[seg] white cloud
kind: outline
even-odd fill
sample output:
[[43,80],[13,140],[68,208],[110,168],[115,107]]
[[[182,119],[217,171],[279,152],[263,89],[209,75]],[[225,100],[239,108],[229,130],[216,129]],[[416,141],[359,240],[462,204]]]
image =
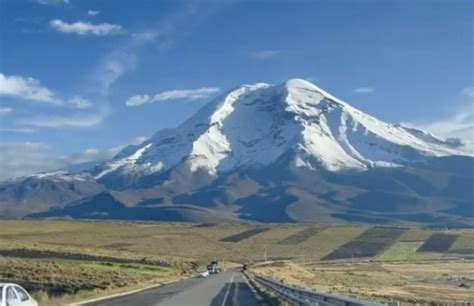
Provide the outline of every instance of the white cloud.
[[[8,76],[0,73],[0,96],[9,96],[26,100],[48,103],[56,106],[83,111],[93,107],[92,103],[88,100],[80,96],[73,96],[72,98],[64,99],[59,99],[52,90],[42,86],[38,80],[31,78],[27,78],[19,76]],[[98,109],[96,113],[84,114],[75,114],[68,116],[51,116],[51,115],[20,119],[18,123],[28,126],[56,128],[67,127],[90,127],[100,124],[107,114],[107,108]],[[0,107],[0,115],[9,113],[13,111],[11,107]],[[2,132],[24,132],[24,130],[3,128]]]
[[18,143],[0,143],[0,180],[22,176],[48,170],[53,170],[60,167],[58,161],[50,158],[47,153],[49,146],[41,143],[27,142],[22,142]]
[[44,5],[65,5],[70,4],[70,0],[37,0],[37,3]]
[[74,34],[83,36],[88,35],[104,36],[117,34],[121,31],[122,27],[119,25],[111,24],[109,23],[95,24],[88,22],[80,21],[69,23],[63,21],[59,19],[55,19],[50,21],[50,26],[57,31],[64,33],[70,34]]
[[133,141],[132,144],[136,145],[140,145],[141,144],[145,141],[149,139],[149,137],[143,136],[138,136],[140,137],[136,137]]
[[21,76],[17,76],[13,75],[9,76],[0,73],[0,96],[9,96],[33,101],[57,104],[61,103],[56,99],[55,94],[52,90],[42,86],[39,81],[35,79],[30,77],[26,78]]
[[258,50],[260,51],[251,52],[250,55],[251,57],[256,59],[263,60],[270,59],[275,57],[281,53],[281,50]]
[[[52,156],[51,151],[51,146],[45,143],[31,142],[16,142],[14,143],[0,143],[0,181],[6,179],[29,175],[41,172],[53,171],[65,169],[76,170],[85,168],[80,164],[94,163],[98,163],[106,161],[112,158],[120,152],[126,145],[119,145],[109,148],[100,149],[98,148],[88,148],[71,154],[60,156]],[[138,145],[148,138],[143,136],[135,138],[131,143]]]
[[152,99],[152,97],[148,95],[136,95],[131,97],[126,101],[126,105],[131,106],[136,106],[141,105],[146,103],[150,103]]
[[182,99],[193,100],[208,98],[221,90],[219,88],[211,87],[203,87],[198,89],[182,90],[174,90],[166,91],[153,95],[155,96],[143,95],[138,95],[130,97],[126,102],[126,105],[131,106],[136,106],[148,103],[169,101],[172,100],[178,100]]
[[0,107],[0,115],[5,114],[11,113],[13,110],[12,108],[8,107]]
[[105,149],[89,148],[79,152],[68,155],[56,157],[51,156],[50,151],[51,147],[45,143],[25,142],[17,142],[15,143],[0,143],[0,180],[28,175],[41,172],[60,170],[76,164],[92,162],[99,162],[107,160],[116,155],[124,146],[119,146]]
[[[29,175],[41,172],[53,171],[65,169],[70,170],[74,170],[85,169],[84,164],[88,165],[103,162],[111,159],[117,155],[127,145],[119,145],[109,148],[88,148],[71,154],[59,156],[53,156],[51,153],[51,146],[45,143],[29,142],[15,142],[13,143],[0,143],[0,181],[5,179]],[[139,136],[132,140],[130,143],[137,146],[149,138],[144,136]],[[30,132],[25,129],[24,133]],[[0,132],[4,131],[0,128]]]
[[169,101],[167,100],[185,99],[195,100],[198,99],[207,98],[212,95],[220,91],[220,89],[215,87],[203,87],[198,89],[182,90],[176,90],[166,91],[157,94],[153,97],[152,102]]
[[[186,29],[191,27],[197,22],[190,17],[198,13],[197,5],[191,2],[176,14],[168,16],[166,19],[160,21],[160,23],[149,30],[137,33],[132,33],[129,41],[123,44],[104,58],[97,72],[96,77],[99,82],[101,94],[107,96],[111,86],[127,72],[134,69],[139,59],[138,54],[141,49],[151,44],[156,44],[163,47],[169,45],[169,42],[174,38],[173,34],[178,33],[177,29],[180,28],[179,33],[186,32]],[[158,38],[160,39],[159,44],[158,43]]]
[[359,87],[354,89],[353,88],[353,92],[357,94],[370,94],[376,91],[375,90],[375,89],[371,87]]
[[88,100],[79,96],[75,96],[70,99],[69,98],[68,104],[72,107],[76,109],[82,109],[80,110],[88,109],[92,107],[92,103]]
[[[59,99],[54,91],[41,85],[39,81],[33,78],[29,78],[15,75],[9,76],[0,73],[0,96],[9,96],[26,100],[41,102],[77,109],[87,109],[92,107],[92,103],[86,99],[80,96],[74,96],[68,99]],[[12,108],[0,108],[0,113],[12,112]]]
[[91,16],[95,16],[101,13],[99,12],[101,11],[94,10],[88,10],[87,15],[93,17]]
[[39,116],[25,119],[20,122],[24,125],[37,127],[48,128],[83,128],[96,126],[100,124],[103,120],[105,116],[104,114],[88,114],[84,115],[62,116]]
[[471,103],[446,117],[429,122],[409,122],[403,123],[404,125],[417,128],[431,133],[444,138],[456,138],[461,139],[464,144],[464,149],[468,151],[474,152],[474,103]]
[[65,156],[58,158],[62,161],[67,165],[71,165],[75,164],[91,162],[96,161],[105,161],[110,159],[114,157],[118,152],[125,147],[121,145],[114,147],[105,149],[89,148],[79,152],[72,154],[68,156]]
[[147,31],[148,32],[137,33],[133,34],[130,41],[108,55],[103,62],[99,70],[99,80],[101,89],[100,90],[103,95],[107,95],[110,87],[114,83],[127,71],[134,68],[138,59],[136,54],[140,48],[154,41],[158,35],[157,32]]
[[469,87],[463,88],[461,92],[462,92],[462,94],[467,96],[471,98],[474,98],[474,85],[473,87]]
[[117,53],[112,55],[104,62],[102,66],[102,70],[100,78],[101,87],[101,91],[103,95],[107,95],[109,90],[113,83],[117,80],[129,69],[135,66],[137,59],[135,54],[131,53],[127,56],[126,52],[117,51]]
[[34,133],[35,131],[34,129],[30,128],[0,128],[0,132],[3,133]]

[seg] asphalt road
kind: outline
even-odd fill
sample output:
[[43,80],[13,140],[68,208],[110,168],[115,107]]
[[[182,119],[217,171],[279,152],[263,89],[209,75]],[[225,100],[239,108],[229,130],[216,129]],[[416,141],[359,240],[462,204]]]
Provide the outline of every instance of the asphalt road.
[[243,274],[239,272],[233,272],[229,271],[216,275],[211,275],[206,278],[194,278],[171,284],[165,285],[155,288],[145,290],[127,295],[94,302],[82,305],[95,306],[103,306],[107,305],[120,306],[153,306],[155,305],[164,306],[255,306],[260,305],[254,297]]

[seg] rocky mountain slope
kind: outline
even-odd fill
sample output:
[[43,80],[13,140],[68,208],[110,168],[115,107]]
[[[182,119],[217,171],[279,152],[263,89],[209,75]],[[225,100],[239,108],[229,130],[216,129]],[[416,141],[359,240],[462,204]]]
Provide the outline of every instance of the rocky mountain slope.
[[[474,216],[472,187],[474,174],[474,158],[461,150],[459,141],[444,140],[422,131],[383,122],[353,107],[307,81],[295,79],[278,85],[263,84],[245,85],[232,90],[211,102],[177,128],[162,130],[140,145],[127,147],[114,158],[79,175],[63,175],[55,180],[59,187],[67,181],[83,185],[87,182],[87,192],[58,190],[63,196],[41,196],[43,204],[40,209],[30,210],[38,216],[68,216],[86,218],[120,218],[222,222],[248,220],[267,222],[284,221],[319,221],[330,222],[355,221],[398,224],[402,223],[468,225]],[[11,191],[31,178],[0,184],[0,207],[16,207],[25,196]],[[110,206],[100,204],[108,201],[115,204]],[[57,206],[50,211],[43,208]],[[46,189],[45,194],[56,194]]]

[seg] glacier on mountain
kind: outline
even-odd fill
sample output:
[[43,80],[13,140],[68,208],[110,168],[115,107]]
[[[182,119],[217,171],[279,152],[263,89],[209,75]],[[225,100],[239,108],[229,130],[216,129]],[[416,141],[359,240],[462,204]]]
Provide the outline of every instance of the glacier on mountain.
[[423,131],[383,122],[355,108],[311,83],[300,79],[292,79],[282,84],[272,85],[261,83],[241,86],[219,97],[204,107],[193,116],[176,128],[159,131],[153,137],[136,147],[127,147],[112,160],[100,166],[95,172],[96,180],[106,176],[130,174],[137,176],[145,176],[166,171],[183,164],[192,172],[201,169],[214,176],[221,172],[227,172],[240,167],[257,167],[261,165],[268,165],[284,155],[289,156],[294,166],[325,170],[334,172],[345,171],[363,171],[373,167],[397,167],[407,163],[422,162],[425,157],[453,155],[466,155],[454,142],[441,139]]

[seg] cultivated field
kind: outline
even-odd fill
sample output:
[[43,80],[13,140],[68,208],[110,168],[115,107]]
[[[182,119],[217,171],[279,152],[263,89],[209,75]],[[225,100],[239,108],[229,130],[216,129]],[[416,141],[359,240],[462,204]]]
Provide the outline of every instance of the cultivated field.
[[382,252],[384,250],[394,244],[397,239],[408,229],[400,228],[395,228],[381,227],[377,226],[369,229],[345,244],[336,249],[326,256],[321,259],[324,260],[331,260],[353,258],[371,258]]
[[238,224],[213,225],[209,224],[176,223],[56,221],[37,220],[9,221],[0,221],[0,281],[13,281],[24,285],[43,300],[52,296],[47,305],[153,284],[170,281],[194,274],[199,267],[216,257],[227,263],[261,263],[267,255],[268,261],[286,261],[280,264],[254,270],[259,273],[266,273],[285,278],[288,270],[305,271],[302,279],[292,276],[288,280],[310,284],[319,289],[378,296],[407,301],[439,299],[433,292],[447,292],[443,296],[464,301],[471,298],[474,276],[468,272],[474,270],[474,230],[438,229],[434,230],[401,228],[374,227],[367,225],[335,225],[271,224],[266,225]]

